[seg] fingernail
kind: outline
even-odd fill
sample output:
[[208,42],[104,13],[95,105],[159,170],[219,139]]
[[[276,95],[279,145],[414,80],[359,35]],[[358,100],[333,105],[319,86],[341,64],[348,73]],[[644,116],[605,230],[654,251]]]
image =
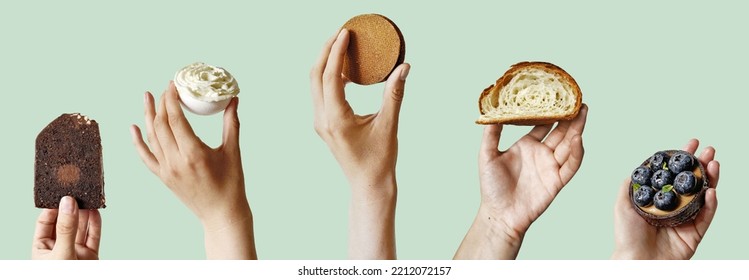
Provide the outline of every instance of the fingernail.
[[344,33],[346,33],[349,31],[346,29],[341,29],[337,38],[340,39],[343,37]]
[[400,75],[400,79],[404,81],[405,81],[408,75],[409,75],[410,69],[410,65],[408,64],[406,64],[401,71]]
[[145,92],[143,98],[144,96],[144,101],[143,99],[144,104],[147,104],[148,102],[148,96],[149,92]]
[[60,211],[65,214],[72,214],[73,212],[73,201],[72,197],[68,196],[66,196],[61,199],[59,207],[59,211]]

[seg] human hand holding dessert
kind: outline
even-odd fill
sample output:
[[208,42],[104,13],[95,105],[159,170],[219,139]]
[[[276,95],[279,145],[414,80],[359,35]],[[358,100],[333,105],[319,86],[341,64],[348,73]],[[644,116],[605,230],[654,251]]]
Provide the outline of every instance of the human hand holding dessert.
[[499,151],[498,146],[503,125],[490,125],[485,127],[479,158],[479,170],[481,201],[478,214],[455,255],[455,259],[514,259],[518,254],[524,235],[533,222],[546,210],[559,192],[573,177],[581,165],[584,153],[582,137],[587,115],[587,106],[583,105],[578,115],[573,120],[561,121],[552,131],[552,125],[535,126],[531,131],[516,142],[507,151]]
[[[720,163],[714,159],[716,150],[712,147],[706,147],[697,159],[702,168],[683,169],[679,162],[689,157],[672,157],[670,161],[658,152],[650,160],[650,167],[657,167],[655,172],[638,167],[620,188],[614,211],[615,233],[615,250],[611,258],[618,259],[691,259],[708,229],[717,210],[716,189],[720,172]],[[683,149],[690,156],[695,153],[699,145],[698,139],[691,139]],[[694,216],[692,212],[682,213],[686,210],[692,210],[689,205],[699,207],[698,200],[684,201],[685,197],[692,199],[701,199],[700,193],[704,195],[704,202]],[[649,188],[646,177],[651,177],[651,183],[656,189],[648,199],[642,188]],[[691,181],[687,178],[691,169],[697,177],[693,191],[685,182]],[[702,184],[696,184],[703,180],[708,181],[708,188],[702,190]],[[645,214],[634,207],[658,214],[654,216]],[[678,176],[671,173],[676,173],[683,179],[673,180]],[[684,215],[670,215],[671,211],[675,214],[686,214]],[[658,175],[654,173],[666,173],[666,175]],[[656,209],[650,209],[657,206],[661,206]],[[706,173],[701,175],[702,169]],[[633,186],[639,190],[634,191]],[[651,174],[646,174],[648,170]]]
[[251,212],[246,196],[239,144],[239,120],[237,115],[238,99],[233,97],[224,112],[223,137],[222,144],[216,148],[209,147],[195,135],[180,106],[180,99],[174,84],[170,83],[161,98],[157,112],[153,96],[148,91],[145,95],[145,127],[150,149],[143,140],[139,127],[134,125],[130,128],[134,144],[141,158],[148,168],[162,180],[170,189],[200,220],[204,228],[206,252],[208,258],[232,259],[256,259]]
[[404,92],[405,81],[410,69],[409,64],[401,64],[393,70],[386,82],[382,107],[377,113],[362,116],[355,114],[345,98],[345,82],[342,71],[350,37],[349,30],[343,29],[327,42],[311,72],[311,89],[314,111],[314,129],[326,143],[341,167],[351,186],[351,201],[349,213],[349,257],[355,259],[392,259],[396,258],[395,249],[394,220],[397,188],[395,171],[397,156],[397,135],[399,115]]
[[97,209],[84,210],[79,208],[75,200],[69,196],[64,196],[59,203],[59,209],[43,209],[37,220],[33,241],[31,258],[35,260],[97,260],[101,236],[102,221],[100,214]]
[[[454,259],[512,259],[516,258],[526,232],[531,225],[549,206],[560,191],[574,176],[582,163],[584,151],[582,140],[588,109],[581,101],[579,89],[575,91],[565,89],[578,87],[567,73],[560,74],[561,68],[545,63],[521,63],[514,66],[493,86],[484,91],[479,100],[482,116],[477,123],[490,124],[485,127],[479,157],[479,171],[481,200],[478,214],[455,255]],[[505,151],[498,150],[503,123],[524,125],[535,124],[534,128]],[[508,97],[486,92],[505,92],[496,86],[513,88],[508,92],[515,95],[506,102],[502,99]],[[575,111],[564,115],[555,114],[545,115],[550,110],[538,110],[545,108],[553,111],[568,107]],[[556,95],[567,99],[571,102],[555,102],[558,98],[542,98]],[[495,107],[491,110],[481,106],[484,102]],[[553,129],[553,122],[561,120]],[[534,79],[534,75],[541,76]]]

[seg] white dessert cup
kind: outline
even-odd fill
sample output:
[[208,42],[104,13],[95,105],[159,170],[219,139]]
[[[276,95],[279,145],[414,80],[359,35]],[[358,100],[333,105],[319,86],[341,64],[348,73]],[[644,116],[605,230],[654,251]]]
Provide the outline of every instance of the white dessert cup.
[[232,98],[228,98],[223,100],[217,101],[204,101],[197,98],[189,92],[192,92],[188,89],[175,84],[177,90],[181,101],[182,107],[195,114],[200,115],[212,115],[222,111],[227,107],[230,102]]

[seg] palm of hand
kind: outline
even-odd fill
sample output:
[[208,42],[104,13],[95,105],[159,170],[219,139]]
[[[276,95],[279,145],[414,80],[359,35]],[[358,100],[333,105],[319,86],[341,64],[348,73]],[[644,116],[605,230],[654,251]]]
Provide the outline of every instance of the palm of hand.
[[32,259],[67,260],[97,260],[101,235],[101,217],[98,210],[78,210],[75,203],[72,215],[66,214],[59,214],[58,209],[44,209],[38,218],[34,236],[34,241],[32,247]]
[[488,210],[489,214],[498,218],[517,239],[521,239],[523,234],[538,217],[545,211],[562,188],[570,181],[581,165],[584,152],[582,137],[587,117],[588,106],[583,104],[577,116],[571,120],[559,122],[552,131],[552,124],[536,126],[507,150],[501,153],[498,149],[502,125],[492,125],[485,128],[479,160],[480,180],[482,199],[481,207]]
[[43,259],[59,260],[63,259],[70,260],[98,260],[98,253],[95,249],[90,248],[83,244],[75,244],[75,251],[74,255],[67,252],[61,252],[67,255],[55,255],[59,253],[53,251],[55,244],[55,240],[51,238],[48,238],[44,240],[40,240],[40,244],[44,244],[44,248],[37,248],[34,254],[38,256],[38,258]]
[[[205,216],[204,209],[199,205],[210,205],[212,201],[221,201],[243,194],[234,192],[244,189],[234,186],[243,186],[244,178],[240,159],[238,153],[228,151],[222,147],[213,149],[201,142],[201,149],[189,153],[190,157],[184,158],[180,163],[173,165],[162,165],[157,175],[180,199],[200,217]],[[206,189],[215,189],[207,193]]]
[[338,124],[344,127],[336,129],[337,133],[320,134],[328,144],[330,149],[343,168],[346,173],[357,172],[355,173],[363,172],[369,174],[383,174],[393,171],[397,158],[397,137],[395,137],[397,129],[390,131],[382,131],[390,128],[384,127],[381,118],[378,119],[378,114],[363,115],[365,116],[355,115],[352,111],[345,121]]
[[623,237],[623,242],[628,244],[630,250],[640,252],[637,258],[650,259],[689,259],[695,252],[699,240],[695,240],[697,233],[695,226],[694,221],[686,223],[674,228],[664,227],[656,227],[652,226],[630,209],[629,214],[634,214],[634,217],[627,217],[627,232],[634,233],[639,233]]
[[505,152],[499,152],[485,159],[482,158],[480,165],[480,180],[483,203],[491,205],[495,213],[502,213],[502,219],[517,232],[524,232],[545,210],[565,184],[559,174],[560,166],[554,158],[554,151],[543,143],[536,140],[526,135],[517,142]]

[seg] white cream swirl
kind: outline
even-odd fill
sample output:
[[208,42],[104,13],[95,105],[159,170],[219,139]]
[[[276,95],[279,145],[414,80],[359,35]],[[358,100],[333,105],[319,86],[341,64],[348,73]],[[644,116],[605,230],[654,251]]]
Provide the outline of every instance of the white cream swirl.
[[[231,74],[223,68],[217,67],[200,62],[196,62],[183,68],[175,74],[174,81],[176,87],[183,94],[189,94],[199,100],[209,102],[215,102],[229,99],[239,94],[240,89],[237,82]],[[182,92],[184,90],[189,92]]]

